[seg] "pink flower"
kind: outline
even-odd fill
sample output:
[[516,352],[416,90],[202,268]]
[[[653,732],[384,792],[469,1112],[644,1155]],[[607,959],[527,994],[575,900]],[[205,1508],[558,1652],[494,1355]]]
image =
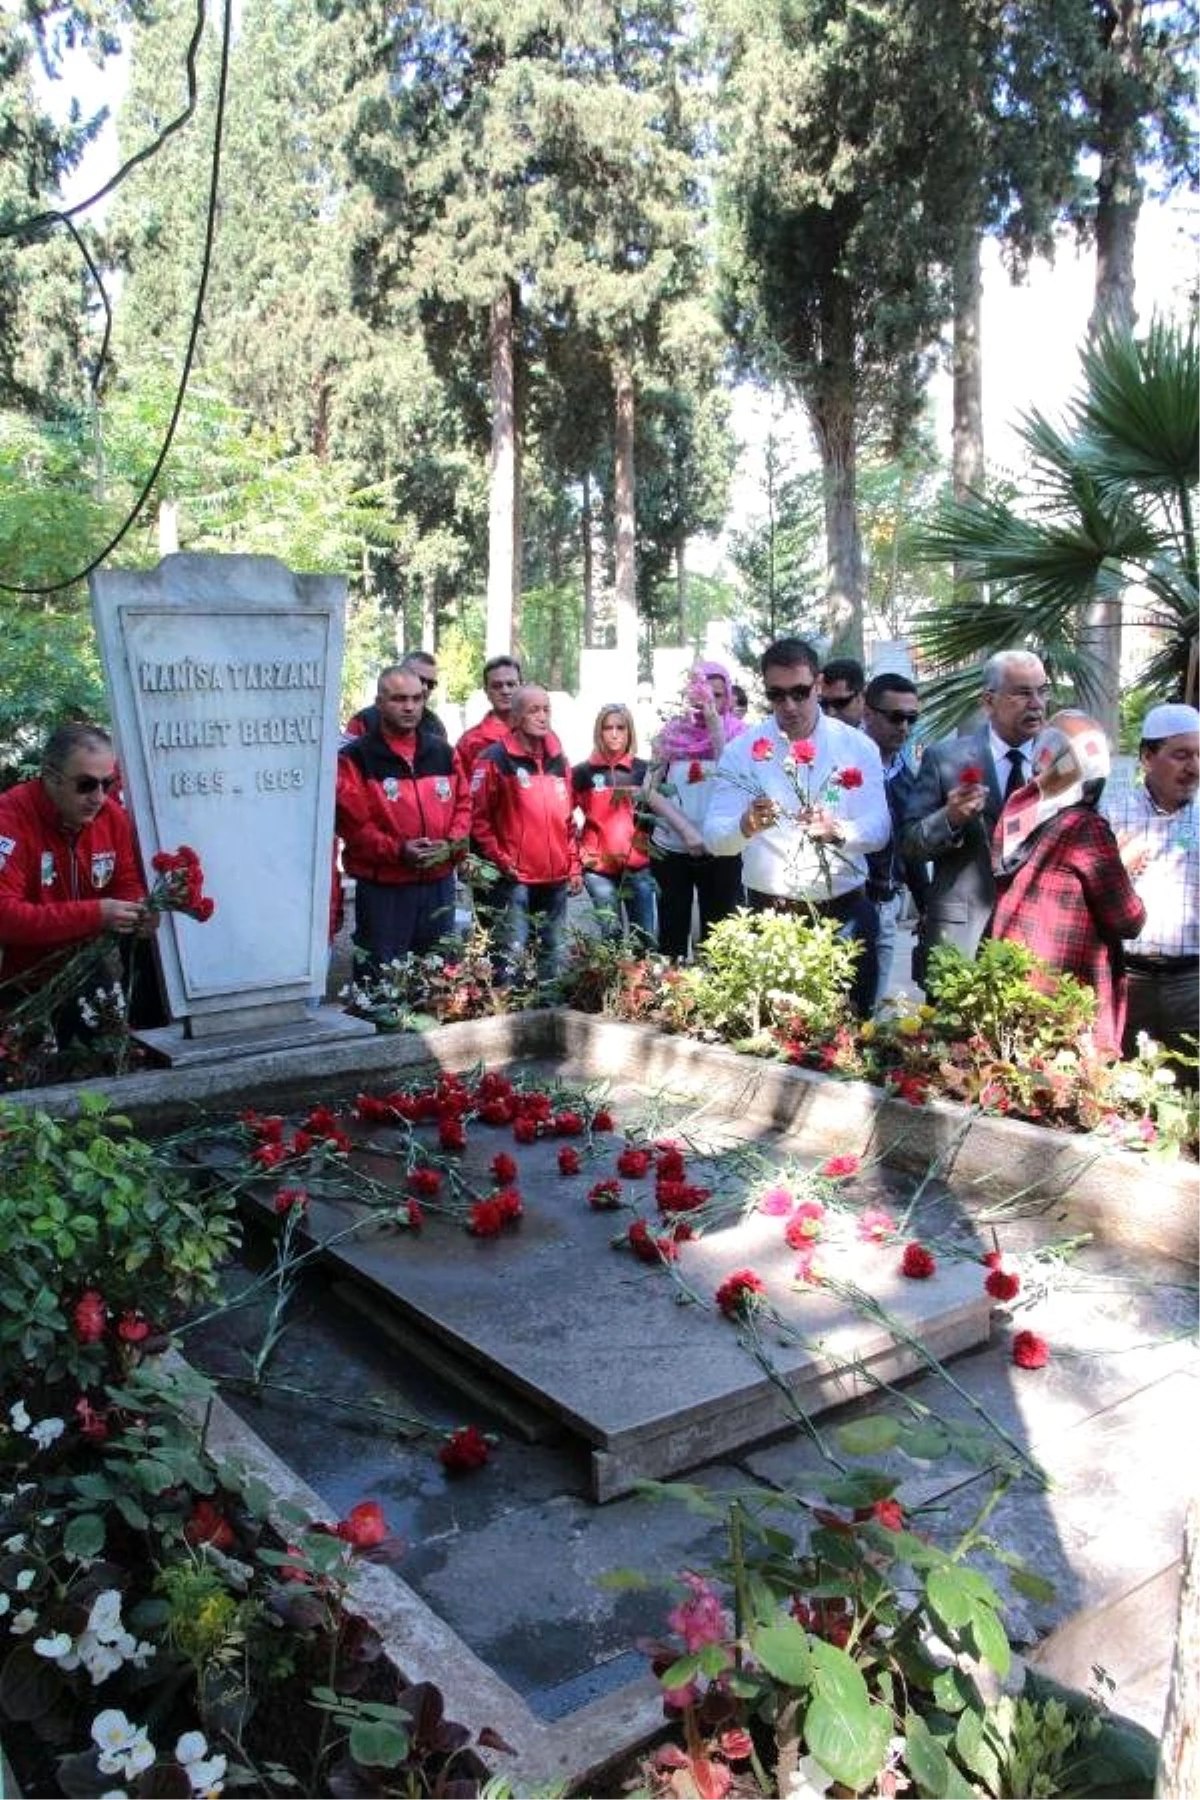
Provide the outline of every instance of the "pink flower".
[[791,747],[791,755],[796,764],[800,766],[810,766],[815,762],[817,753],[816,746],[812,740],[805,739],[794,742]]
[[896,1229],[895,1219],[883,1208],[866,1208],[860,1216],[857,1223],[857,1236],[864,1242],[881,1243],[893,1235]]
[[830,1157],[821,1167],[820,1174],[832,1179],[852,1177],[858,1173],[861,1165],[859,1156],[851,1153]]
[[801,1203],[788,1221],[785,1230],[785,1239],[789,1247],[800,1250],[804,1249],[820,1236],[825,1218],[825,1209],[820,1202],[809,1200]]
[[903,1510],[899,1502],[893,1498],[876,1500],[870,1507],[856,1510],[854,1516],[857,1521],[874,1520],[886,1529],[898,1532],[904,1529],[905,1523]]
[[753,761],[758,762],[766,762],[772,760],[773,754],[773,746],[770,738],[764,736],[757,739],[751,745],[750,754]]
[[682,1578],[691,1592],[668,1613],[668,1627],[683,1640],[686,1652],[696,1653],[708,1645],[723,1643],[729,1632],[728,1621],[717,1594],[705,1580],[690,1572],[685,1572]]
[[339,1521],[335,1528],[335,1535],[347,1542],[355,1549],[371,1548],[385,1541],[389,1534],[387,1524],[380,1504],[371,1500],[355,1504],[346,1518]]
[[920,1243],[914,1242],[905,1246],[900,1267],[902,1274],[911,1279],[926,1279],[932,1277],[936,1270],[936,1261],[932,1254]]
[[1031,1330],[1022,1330],[1014,1336],[1012,1348],[1013,1360],[1017,1367],[1029,1370],[1039,1369],[1050,1361],[1050,1349],[1047,1341]]
[[102,1296],[97,1290],[90,1289],[84,1291],[72,1310],[72,1325],[74,1334],[78,1342],[85,1344],[97,1343],[104,1337],[107,1320],[107,1308]]
[[857,789],[863,785],[863,775],[859,768],[851,766],[838,771],[834,778],[836,784],[845,790]]
[[788,1189],[781,1186],[767,1190],[757,1201],[757,1210],[770,1217],[784,1217],[790,1214],[795,1199]]

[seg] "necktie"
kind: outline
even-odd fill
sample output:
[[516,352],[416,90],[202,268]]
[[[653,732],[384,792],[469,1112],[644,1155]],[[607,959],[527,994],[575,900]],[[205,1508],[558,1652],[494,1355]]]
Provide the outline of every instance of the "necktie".
[[1004,800],[1007,801],[1024,783],[1024,760],[1022,751],[1017,748],[1010,748],[1006,754],[1010,766],[1004,793]]

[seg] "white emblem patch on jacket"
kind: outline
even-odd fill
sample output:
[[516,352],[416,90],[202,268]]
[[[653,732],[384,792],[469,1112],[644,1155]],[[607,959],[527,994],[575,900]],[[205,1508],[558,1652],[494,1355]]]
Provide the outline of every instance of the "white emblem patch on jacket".
[[4,869],[11,854],[16,847],[16,840],[6,836],[0,836],[0,872]]
[[99,889],[108,885],[112,878],[115,869],[116,855],[112,852],[93,853],[91,865],[91,876],[93,888]]
[[41,883],[43,887],[53,884],[56,876],[54,853],[50,851],[42,852],[40,865]]

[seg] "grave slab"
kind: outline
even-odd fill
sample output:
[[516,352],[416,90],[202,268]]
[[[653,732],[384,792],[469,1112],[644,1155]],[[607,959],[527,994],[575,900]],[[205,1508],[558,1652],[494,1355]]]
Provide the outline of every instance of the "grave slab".
[[[944,1263],[930,1280],[910,1280],[900,1275],[898,1249],[858,1243],[849,1233],[821,1243],[822,1283],[795,1284],[796,1253],[784,1244],[780,1220],[757,1215],[680,1246],[677,1264],[650,1268],[611,1244],[615,1232],[624,1236],[630,1215],[594,1212],[585,1204],[582,1182],[552,1181],[537,1191],[517,1232],[479,1240],[444,1219],[429,1219],[420,1234],[376,1231],[337,1243],[326,1256],[446,1347],[535,1402],[591,1446],[593,1496],[602,1502],[628,1492],[640,1479],[666,1477],[739,1449],[862,1392],[988,1339],[991,1307],[974,1263]],[[751,1266],[767,1285],[768,1303],[745,1322],[726,1319],[714,1308],[713,1295],[727,1275]],[[329,1238],[362,1212],[354,1203],[313,1198],[310,1219],[314,1238]]]
[[[208,1065],[224,1066],[228,1061],[336,1042],[352,1038],[375,1037],[375,1028],[370,1022],[351,1015],[339,1008],[325,1007],[305,1011],[301,1019],[285,1018],[272,1025],[248,1023],[240,1030],[227,1014],[221,1016],[231,1029],[199,1038],[190,1037],[182,1024],[149,1029],[134,1033],[135,1039],[171,1068],[185,1069]],[[246,1015],[247,1021],[267,1010],[258,1007]]]

